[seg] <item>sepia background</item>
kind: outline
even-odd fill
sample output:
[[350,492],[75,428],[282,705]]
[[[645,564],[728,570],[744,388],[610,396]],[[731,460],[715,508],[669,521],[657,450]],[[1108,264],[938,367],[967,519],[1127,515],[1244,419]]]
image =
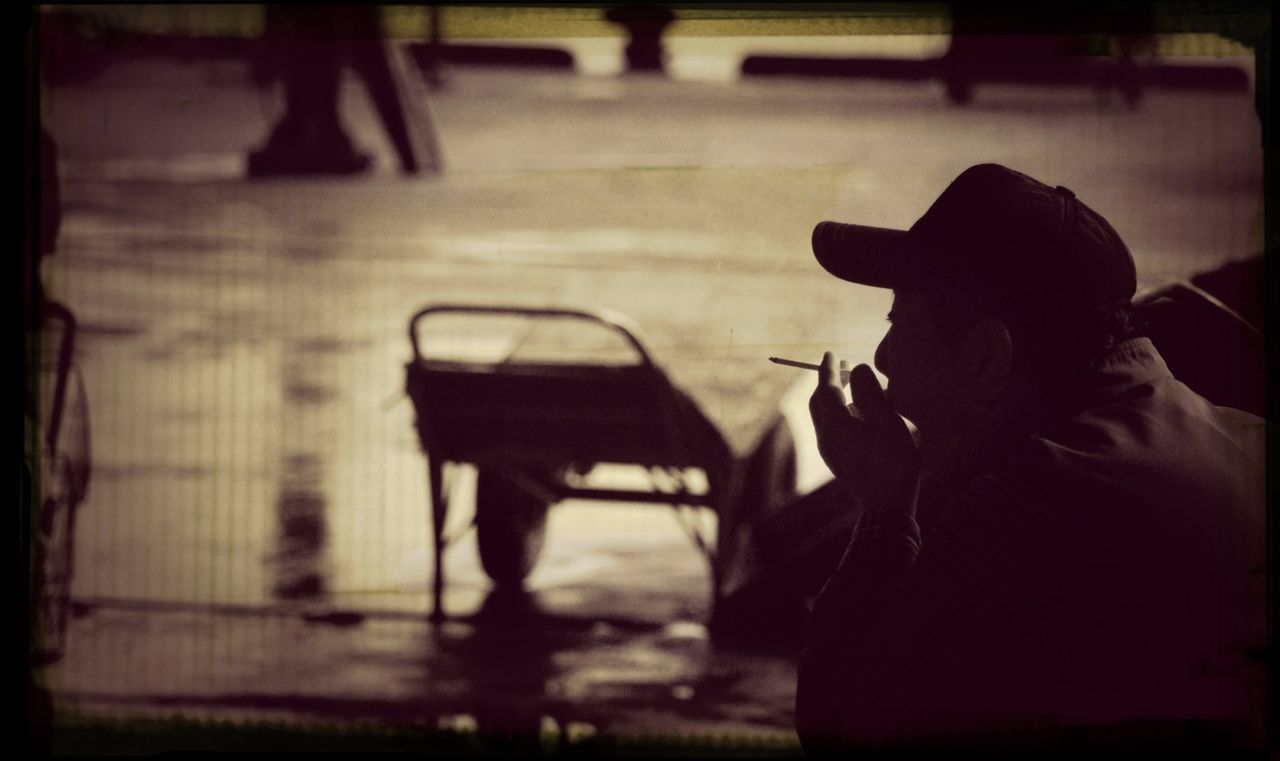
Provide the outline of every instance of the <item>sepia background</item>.
[[[466,733],[508,723],[562,744],[586,737],[765,737],[781,753],[795,752],[793,651],[720,648],[706,634],[713,592],[706,562],[667,508],[568,501],[551,510],[543,558],[527,581],[537,616],[486,618],[492,588],[477,558],[465,474],[448,529],[463,538],[448,550],[447,622],[428,622],[431,547],[426,470],[404,389],[408,318],[423,304],[454,302],[617,310],[639,324],[646,348],[741,456],[750,452],[802,371],[768,364],[769,355],[816,361],[826,349],[866,362],[884,331],[890,293],[836,282],[813,262],[808,236],[823,218],[907,228],[966,166],[993,161],[1072,190],[1116,227],[1136,257],[1141,287],[1154,287],[1261,252],[1262,152],[1251,49],[1192,20],[1166,18],[1139,63],[1238,73],[1244,87],[1150,86],[1131,104],[1115,89],[1082,83],[980,82],[967,105],[954,104],[938,79],[742,75],[746,56],[912,62],[944,55],[950,41],[946,7],[828,11],[679,10],[665,33],[666,72],[627,73],[624,32],[597,8],[437,8],[443,43],[505,49],[534,46],[567,52],[571,67],[443,62],[426,78],[416,56],[433,28],[427,8],[386,7],[381,17],[417,140],[436,139],[440,171],[403,175],[364,83],[347,70],[339,90],[342,120],[354,143],[374,158],[364,175],[247,179],[245,162],[284,113],[281,81],[260,78],[264,10],[254,5],[42,8],[38,17],[75,18],[57,71],[41,71],[39,116],[58,146],[64,219],[56,253],[42,264],[47,295],[71,307],[80,323],[76,354],[87,400],[93,475],[75,522],[72,606],[64,656],[40,675],[54,702],[57,730],[109,717],[279,721],[295,727],[362,721]],[[460,328],[461,351],[483,353],[503,344]],[[1114,59],[1106,38],[1094,57]]]

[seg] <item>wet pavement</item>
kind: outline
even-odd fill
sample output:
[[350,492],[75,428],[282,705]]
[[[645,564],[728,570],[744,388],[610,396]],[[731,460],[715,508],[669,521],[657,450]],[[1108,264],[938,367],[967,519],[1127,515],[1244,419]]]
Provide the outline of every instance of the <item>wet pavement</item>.
[[830,347],[867,359],[881,334],[889,294],[840,286],[812,264],[807,238],[814,222],[827,217],[908,226],[961,168],[993,160],[1070,187],[1113,222],[1134,251],[1144,283],[1161,282],[1248,254],[1261,211],[1261,153],[1251,97],[1155,92],[1135,111],[1086,90],[1041,91],[991,86],[969,110],[950,109],[939,86],[836,82],[704,83],[460,69],[430,102],[447,163],[440,178],[400,178],[364,93],[351,84],[346,115],[354,136],[378,156],[379,170],[368,177],[247,182],[240,177],[245,152],[261,142],[279,109],[273,94],[252,89],[240,66],[138,62],[113,68],[98,82],[45,93],[46,123],[62,148],[66,215],[59,254],[45,266],[50,292],[74,308],[83,324],[79,356],[91,404],[94,472],[76,536],[75,612],[65,658],[45,675],[62,717],[190,717],[299,723],[367,720],[458,729],[512,725],[586,733],[770,737],[794,752],[792,654],[730,652],[712,646],[705,630],[712,595],[706,563],[667,508],[570,502],[552,509],[544,555],[523,596],[492,592],[476,557],[466,473],[447,530],[462,537],[448,552],[447,623],[428,623],[429,535],[425,471],[403,389],[407,318],[422,304],[444,301],[618,309],[641,324],[649,349],[740,452],[747,452],[796,374],[765,362],[767,356],[815,357]]

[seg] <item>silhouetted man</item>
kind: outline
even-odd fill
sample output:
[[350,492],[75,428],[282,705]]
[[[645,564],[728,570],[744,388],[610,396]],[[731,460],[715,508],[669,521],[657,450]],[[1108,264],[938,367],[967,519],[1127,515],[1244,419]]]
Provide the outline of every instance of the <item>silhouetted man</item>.
[[1239,747],[1261,744],[1263,670],[1252,650],[1265,641],[1263,421],[1242,411],[1214,406],[1172,377],[1152,343],[1129,326],[1137,273],[1130,253],[1112,226],[1063,187],[1053,188],[999,165],[979,165],[963,172],[908,232],[823,221],[812,234],[818,261],[837,278],[895,290],[889,330],[876,352],[875,365],[889,380],[883,391],[869,366],[857,365],[850,376],[853,405],[846,406],[834,354],[827,353],[810,406],[823,458],[862,514],[842,561],[817,601],[799,674],[796,725],[806,749],[990,745],[1063,749],[1120,743]]

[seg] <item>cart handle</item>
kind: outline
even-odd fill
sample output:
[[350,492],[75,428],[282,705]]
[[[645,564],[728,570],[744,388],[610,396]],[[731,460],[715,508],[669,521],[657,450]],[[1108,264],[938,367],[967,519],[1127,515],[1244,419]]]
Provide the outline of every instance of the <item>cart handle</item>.
[[439,313],[512,315],[537,319],[577,319],[599,323],[620,333],[638,354],[644,366],[652,368],[656,367],[654,363],[638,337],[639,327],[628,317],[612,310],[592,311],[560,308],[477,305],[472,304],[442,304],[424,307],[414,314],[409,321],[408,333],[415,362],[422,360],[417,331],[419,322],[430,315]]
[[55,452],[60,428],[77,326],[76,318],[69,308],[59,302],[48,301],[44,302],[44,318],[60,321],[65,324],[59,349],[57,371],[51,415],[46,441],[48,453],[52,457]]

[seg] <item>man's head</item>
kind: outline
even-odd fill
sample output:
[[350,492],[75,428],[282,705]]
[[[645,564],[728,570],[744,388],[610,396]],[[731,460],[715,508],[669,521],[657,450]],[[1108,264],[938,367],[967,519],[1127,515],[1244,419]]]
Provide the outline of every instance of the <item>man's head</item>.
[[904,231],[828,222],[817,225],[812,243],[819,262],[834,275],[853,282],[895,289],[892,326],[876,354],[876,365],[889,379],[888,394],[896,409],[926,432],[941,428],[960,429],[1013,392],[1060,393],[1111,344],[1125,336],[1130,300],[1137,285],[1132,255],[1111,226],[1064,187],[1052,188],[1004,167],[989,164],[972,167],[959,176],[910,230]]

